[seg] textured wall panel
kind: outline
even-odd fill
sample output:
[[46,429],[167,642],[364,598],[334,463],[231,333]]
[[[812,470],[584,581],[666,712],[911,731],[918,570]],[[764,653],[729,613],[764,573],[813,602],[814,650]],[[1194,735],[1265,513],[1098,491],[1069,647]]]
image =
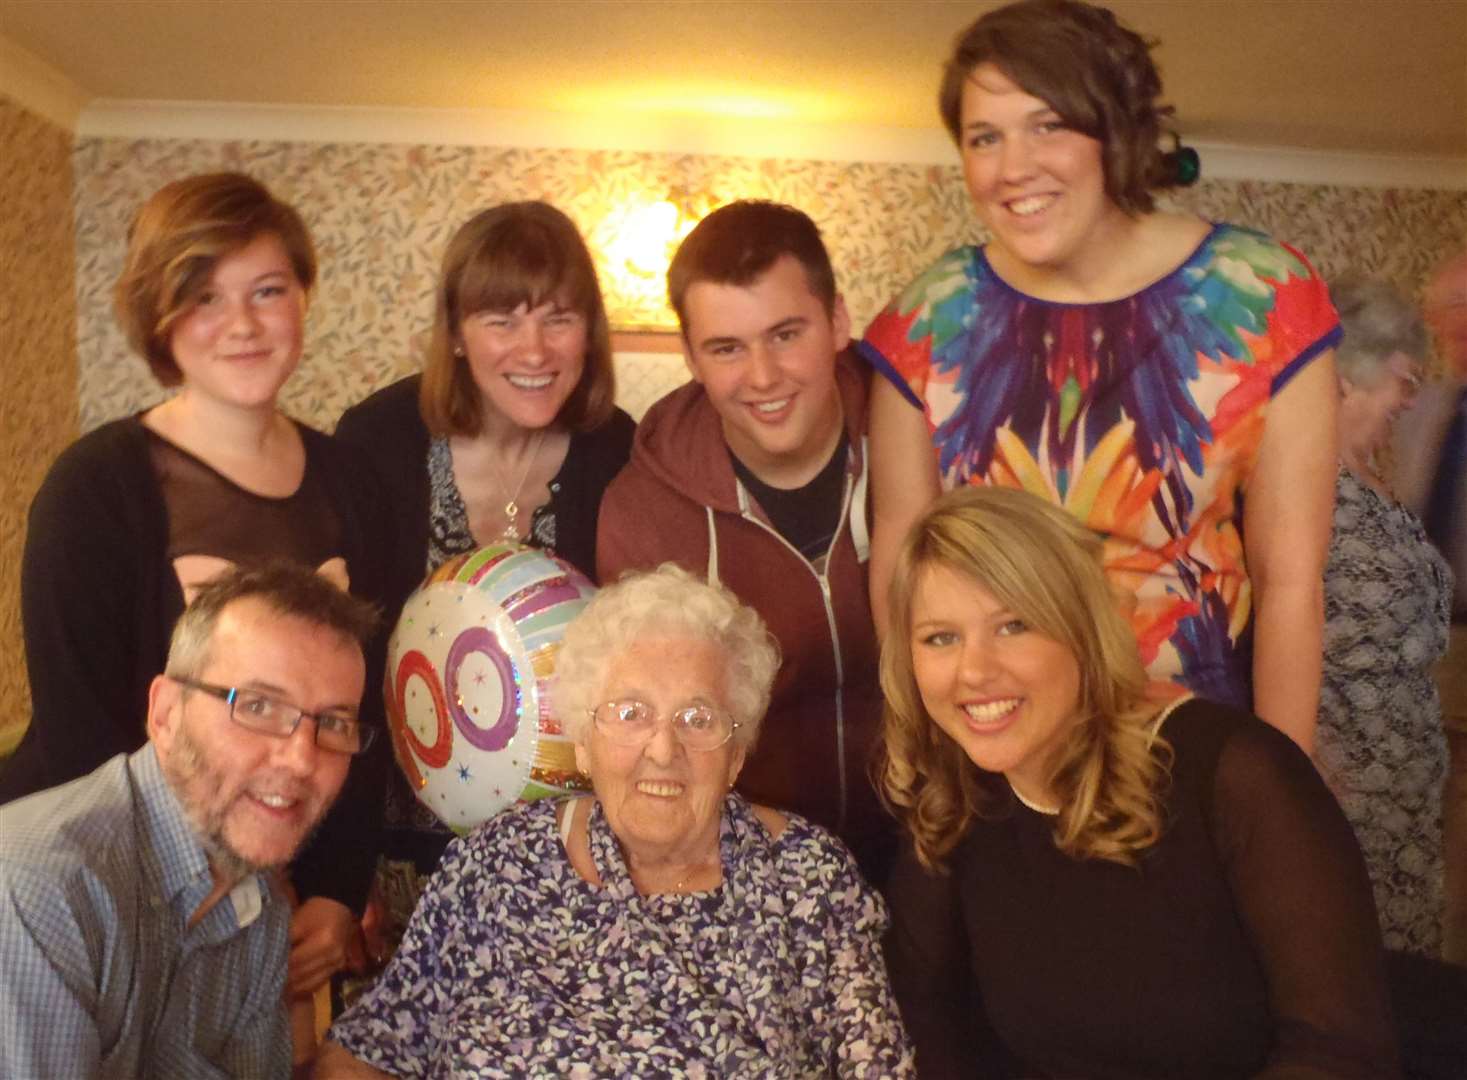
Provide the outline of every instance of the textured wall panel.
[[4,374],[0,405],[0,549],[0,733],[0,755],[10,750],[30,712],[19,624],[19,567],[28,505],[49,463],[77,434],[77,373],[71,133],[0,97],[0,291],[0,356]]

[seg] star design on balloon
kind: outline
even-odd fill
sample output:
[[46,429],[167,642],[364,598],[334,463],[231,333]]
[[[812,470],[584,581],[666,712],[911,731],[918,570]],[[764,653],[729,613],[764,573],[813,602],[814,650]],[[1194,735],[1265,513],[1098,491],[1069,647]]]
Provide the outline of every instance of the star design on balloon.
[[435,638],[440,635],[440,629],[438,624],[431,624],[428,632],[430,637]]
[[462,764],[458,766],[458,776],[461,782],[466,782],[471,779],[471,773],[469,767]]
[[487,678],[483,672],[476,672],[473,677],[474,683],[477,685],[483,685]]

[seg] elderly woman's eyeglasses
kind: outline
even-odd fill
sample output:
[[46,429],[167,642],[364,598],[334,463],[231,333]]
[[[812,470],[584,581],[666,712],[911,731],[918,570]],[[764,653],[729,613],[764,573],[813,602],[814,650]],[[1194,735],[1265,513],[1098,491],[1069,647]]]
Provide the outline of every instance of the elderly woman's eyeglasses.
[[[643,702],[634,700],[605,702],[590,711],[597,729],[612,742],[624,746],[641,746],[648,742],[657,729],[658,719],[655,709]],[[702,704],[693,704],[674,710],[670,716],[671,727],[675,737],[685,749],[693,751],[711,751],[727,743],[740,725],[723,712]]]
[[310,713],[258,691],[234,687],[224,687],[189,679],[175,679],[179,684],[223,700],[228,704],[230,718],[239,725],[257,733],[283,738],[292,736],[303,719],[309,718],[315,722],[315,744],[321,749],[339,753],[360,754],[370,746],[375,729],[362,723],[355,715],[335,712]]

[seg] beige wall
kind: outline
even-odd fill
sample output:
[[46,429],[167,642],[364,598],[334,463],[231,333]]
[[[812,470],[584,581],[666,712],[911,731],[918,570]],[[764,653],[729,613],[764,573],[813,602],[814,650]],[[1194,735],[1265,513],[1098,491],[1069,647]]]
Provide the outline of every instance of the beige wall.
[[22,730],[30,708],[20,641],[19,570],[28,504],[51,461],[77,434],[77,382],[71,133],[0,96],[0,242],[0,352],[4,366],[4,393],[0,395],[0,464],[6,478],[0,486],[0,634],[0,754],[7,753]]

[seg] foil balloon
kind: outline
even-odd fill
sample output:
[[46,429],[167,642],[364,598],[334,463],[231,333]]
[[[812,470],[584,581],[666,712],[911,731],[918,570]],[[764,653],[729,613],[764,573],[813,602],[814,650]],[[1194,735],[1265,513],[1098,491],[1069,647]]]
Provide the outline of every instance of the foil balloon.
[[548,690],[563,631],[595,592],[590,582],[570,565],[539,550],[508,542],[492,544],[446,562],[407,600],[389,644],[385,691],[390,732],[396,759],[421,802],[454,830],[464,832],[518,801],[590,789],[575,765],[574,748],[551,711]]

